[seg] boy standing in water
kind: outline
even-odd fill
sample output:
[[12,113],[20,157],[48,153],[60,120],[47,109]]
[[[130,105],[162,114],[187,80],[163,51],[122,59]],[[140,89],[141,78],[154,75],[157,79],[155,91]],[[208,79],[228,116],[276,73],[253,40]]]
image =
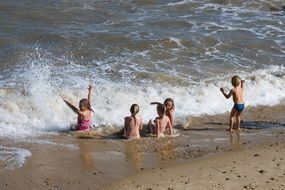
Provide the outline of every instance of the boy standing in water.
[[243,86],[244,80],[241,80],[239,76],[236,75],[232,77],[231,82],[234,88],[227,94],[225,93],[223,88],[221,86],[220,90],[227,99],[229,99],[232,95],[233,97],[233,99],[234,105],[231,111],[230,116],[230,126],[229,130],[232,131],[235,123],[236,122],[237,129],[240,130],[240,116],[244,108],[244,101],[243,97],[244,85]]

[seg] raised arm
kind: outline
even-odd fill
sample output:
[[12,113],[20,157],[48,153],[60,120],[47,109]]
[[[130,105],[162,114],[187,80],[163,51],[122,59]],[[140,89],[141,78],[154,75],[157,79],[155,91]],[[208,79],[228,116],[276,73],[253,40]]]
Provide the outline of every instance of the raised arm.
[[232,90],[227,94],[225,93],[223,88],[221,86],[220,90],[225,97],[225,98],[229,99],[232,95]]
[[67,99],[62,98],[64,102],[65,102],[67,106],[71,108],[75,113],[80,114],[80,110],[77,108],[72,104],[66,100]]
[[93,89],[92,85],[89,85],[88,90],[88,100],[91,105],[92,97],[92,87]]
[[154,105],[162,105],[162,103],[156,102],[152,102],[149,104]]
[[241,88],[244,88],[244,84],[245,80],[241,80]]

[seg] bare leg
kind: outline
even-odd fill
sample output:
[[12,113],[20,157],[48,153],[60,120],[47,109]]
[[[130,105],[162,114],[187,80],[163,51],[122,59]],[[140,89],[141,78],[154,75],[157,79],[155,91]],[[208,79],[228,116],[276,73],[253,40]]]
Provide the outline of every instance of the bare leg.
[[240,130],[240,123],[241,119],[240,116],[242,112],[241,110],[241,112],[237,112],[236,117],[237,125],[237,129]]
[[233,129],[237,129],[237,122],[236,117],[234,117],[233,128]]
[[236,115],[238,112],[238,111],[233,107],[230,114],[230,126],[229,130],[232,131],[234,126]]
[[149,130],[150,128],[150,133],[154,134],[155,132],[155,126],[153,120],[150,119],[148,124]]

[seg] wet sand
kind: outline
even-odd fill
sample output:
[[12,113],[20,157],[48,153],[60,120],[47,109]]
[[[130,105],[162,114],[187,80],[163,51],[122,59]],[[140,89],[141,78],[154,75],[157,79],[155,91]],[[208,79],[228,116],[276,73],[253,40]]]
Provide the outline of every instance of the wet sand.
[[185,122],[180,121],[175,130],[179,136],[175,137],[167,137],[158,139],[151,137],[144,137],[140,139],[131,141],[119,139],[114,135],[107,135],[113,130],[97,131],[95,135],[78,138],[78,135],[64,133],[56,135],[48,135],[35,139],[26,139],[26,141],[17,142],[10,140],[0,140],[1,146],[23,148],[29,150],[33,156],[28,158],[23,167],[5,169],[7,163],[0,162],[0,190],[19,189],[113,189],[186,189],[191,186],[195,189],[266,189],[270,186],[275,189],[285,189],[280,185],[284,184],[284,158],[285,128],[284,106],[269,107],[247,108],[242,116],[243,122],[241,131],[231,133],[227,131],[228,125],[228,113],[214,116],[192,117]]
[[129,177],[111,186],[108,190],[119,189],[129,190],[136,189],[160,190],[167,189],[171,190],[176,189],[182,190],[193,189],[205,190],[214,189],[218,190],[223,189],[229,190],[246,189],[276,189],[280,190],[285,189],[285,151],[284,147],[285,143],[278,143],[255,146],[249,149],[230,152],[215,157],[197,160],[185,164],[160,168],[153,170],[143,171],[135,175]]

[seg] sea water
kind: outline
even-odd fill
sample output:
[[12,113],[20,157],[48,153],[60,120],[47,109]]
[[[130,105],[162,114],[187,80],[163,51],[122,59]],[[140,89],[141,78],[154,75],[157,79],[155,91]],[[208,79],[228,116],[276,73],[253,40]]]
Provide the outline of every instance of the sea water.
[[276,0],[248,1],[216,0],[198,1],[194,0],[136,1],[100,1],[96,0],[38,1],[23,0],[21,1],[0,1],[0,138],[23,139],[27,137],[60,132],[69,130],[69,126],[76,122],[76,115],[65,105],[60,96],[64,96],[77,106],[80,99],[87,97],[87,88],[90,83],[94,85],[92,105],[94,112],[91,123],[96,127],[112,125],[120,128],[123,124],[123,118],[128,115],[131,104],[136,103],[140,105],[140,114],[146,123],[150,118],[156,117],[155,107],[149,104],[153,101],[163,102],[165,98],[172,97],[175,102],[175,119],[182,122],[187,116],[211,115],[230,111],[233,102],[224,98],[219,90],[222,85],[228,92],[231,87],[230,79],[234,75],[238,75],[245,80],[245,106],[275,105],[284,103],[285,93],[284,87],[285,79],[285,12],[280,9],[285,2]]

